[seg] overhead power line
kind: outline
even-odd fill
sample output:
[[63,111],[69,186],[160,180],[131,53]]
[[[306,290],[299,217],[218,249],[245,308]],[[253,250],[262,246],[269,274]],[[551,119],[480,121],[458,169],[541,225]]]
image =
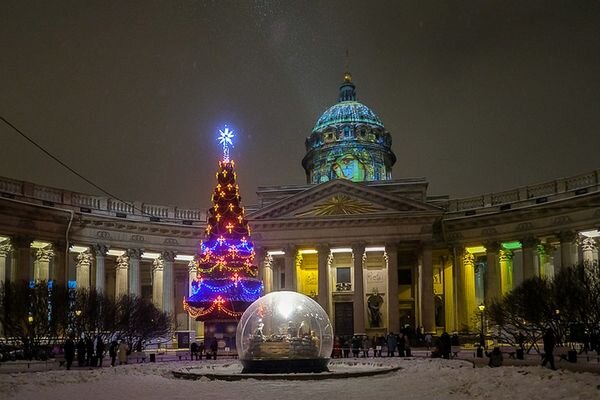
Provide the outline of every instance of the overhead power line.
[[[109,192],[101,187],[72,168],[64,162],[57,157],[52,154],[47,150],[27,135],[4,117],[0,115],[0,119],[7,125],[20,135],[37,148],[49,157],[58,163],[72,173],[92,186],[97,189],[104,194],[108,196],[124,203],[128,203],[117,196]],[[147,214],[144,211],[134,206],[132,206],[143,214]]]

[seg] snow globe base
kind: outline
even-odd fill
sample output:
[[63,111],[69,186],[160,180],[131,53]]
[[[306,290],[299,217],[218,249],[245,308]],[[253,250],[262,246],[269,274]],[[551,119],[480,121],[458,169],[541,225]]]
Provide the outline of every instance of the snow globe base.
[[327,372],[329,371],[327,366],[330,360],[322,358],[317,358],[313,359],[289,359],[267,360],[254,359],[248,360],[240,360],[243,367],[242,373],[280,374],[285,373],[316,373]]

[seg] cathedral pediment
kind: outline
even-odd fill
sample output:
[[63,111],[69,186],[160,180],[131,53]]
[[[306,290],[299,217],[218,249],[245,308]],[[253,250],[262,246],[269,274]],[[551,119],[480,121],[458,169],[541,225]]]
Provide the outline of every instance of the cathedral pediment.
[[276,218],[280,219],[336,216],[381,215],[415,213],[440,213],[440,209],[431,205],[385,192],[376,188],[342,179],[338,179],[318,185],[268,206],[253,213],[250,218],[255,220]]

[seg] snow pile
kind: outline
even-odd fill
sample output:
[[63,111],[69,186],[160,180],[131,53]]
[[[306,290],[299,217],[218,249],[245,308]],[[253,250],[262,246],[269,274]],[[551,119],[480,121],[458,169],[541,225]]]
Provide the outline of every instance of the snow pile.
[[[5,400],[14,399],[25,400],[54,399],[61,400],[83,396],[84,400],[117,399],[170,399],[209,398],[213,400],[242,398],[246,399],[277,400],[294,397],[335,400],[340,399],[346,400],[372,398],[379,400],[388,399],[524,399],[547,399],[600,398],[600,376],[589,373],[575,373],[567,371],[552,371],[538,367],[473,368],[471,363],[433,359],[382,359],[380,363],[400,365],[402,369],[393,373],[369,377],[319,381],[265,381],[247,380],[236,382],[201,380],[195,381],[179,380],[172,377],[172,370],[197,366],[201,362],[179,362],[140,364],[89,370],[55,371],[32,373],[0,374],[0,392]],[[203,366],[210,365],[235,371],[240,367],[231,361],[203,362]],[[340,368],[352,369],[352,362],[339,363]]]

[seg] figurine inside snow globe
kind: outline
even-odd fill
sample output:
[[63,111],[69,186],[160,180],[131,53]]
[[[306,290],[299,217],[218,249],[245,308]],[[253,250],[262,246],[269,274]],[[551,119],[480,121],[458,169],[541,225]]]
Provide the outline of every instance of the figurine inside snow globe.
[[307,296],[295,292],[281,291],[270,293],[252,303],[243,314],[237,328],[236,339],[237,349],[244,373],[281,373],[304,372],[326,372],[333,345],[333,330],[327,314],[319,304]]

